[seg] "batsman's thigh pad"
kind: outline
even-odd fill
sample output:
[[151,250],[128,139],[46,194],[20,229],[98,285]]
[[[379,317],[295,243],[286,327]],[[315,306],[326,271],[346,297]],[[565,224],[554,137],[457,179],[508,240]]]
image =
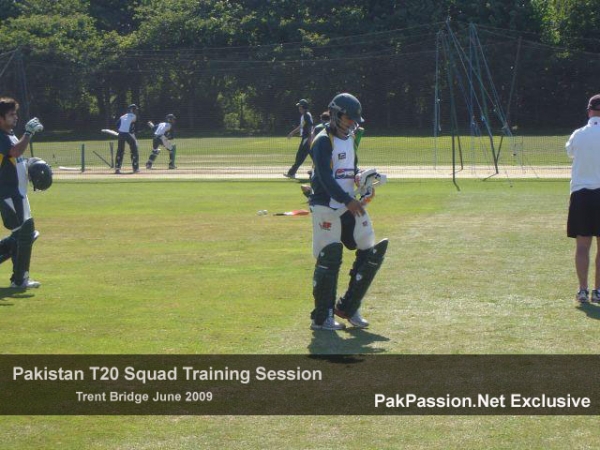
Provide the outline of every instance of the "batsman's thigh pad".
[[341,242],[341,236],[342,230],[341,221],[339,216],[334,209],[324,206],[316,205],[311,207],[313,226],[313,257],[318,258],[320,252],[328,245]]
[[354,239],[356,243],[356,247],[360,250],[366,250],[374,247],[375,243],[375,235],[370,217],[366,211],[363,216],[359,216],[355,217],[354,235]]
[[6,228],[12,231],[18,230],[26,220],[31,219],[31,211],[27,197],[14,196],[14,197],[5,198],[0,201],[0,213],[2,217],[3,223]]

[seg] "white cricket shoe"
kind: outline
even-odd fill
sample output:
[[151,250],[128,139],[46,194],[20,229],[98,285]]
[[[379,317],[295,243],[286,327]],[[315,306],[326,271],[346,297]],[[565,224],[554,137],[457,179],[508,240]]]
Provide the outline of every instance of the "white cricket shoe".
[[354,326],[358,328],[366,328],[369,326],[369,322],[362,317],[358,309],[351,317],[342,310],[337,307],[335,309],[335,314],[339,317],[347,320]]
[[324,324],[319,325],[313,320],[310,327],[313,330],[331,330],[335,331],[338,330],[342,330],[346,327],[343,324],[336,322],[334,318],[333,317],[329,317],[322,323]]
[[358,310],[354,313],[355,314],[347,319],[353,326],[354,326],[358,328],[366,328],[369,326],[369,322],[362,317],[359,310]]
[[19,285],[14,282],[12,282],[10,287],[12,288],[19,289],[24,289],[39,288],[41,285],[41,283],[37,281],[31,280],[27,278]]

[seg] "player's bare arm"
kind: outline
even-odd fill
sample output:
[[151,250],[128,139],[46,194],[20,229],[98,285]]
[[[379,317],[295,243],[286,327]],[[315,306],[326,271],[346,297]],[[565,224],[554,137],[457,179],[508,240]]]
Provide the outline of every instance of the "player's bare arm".
[[300,132],[300,126],[298,126],[292,130],[287,136],[288,139],[292,138],[292,137]]
[[44,127],[38,118],[32,118],[25,126],[25,131],[21,139],[9,152],[10,156],[15,157],[20,157],[25,151],[32,137],[35,133],[43,131]]
[[346,204],[346,208],[355,216],[362,216],[366,213],[364,207],[361,203],[361,202],[355,199],[352,199],[351,201]]
[[17,144],[15,144],[9,152],[10,157],[19,157],[23,155],[23,154],[26,150],[31,140],[31,139],[30,135],[24,134]]
[[[21,139],[13,146],[9,152],[10,157],[20,157],[26,150],[32,137],[35,133],[43,130],[43,126],[37,117],[27,123],[25,127],[25,132]],[[18,121],[18,114],[16,110],[13,110],[6,113],[4,116],[0,116],[0,129],[10,134],[16,126]]]

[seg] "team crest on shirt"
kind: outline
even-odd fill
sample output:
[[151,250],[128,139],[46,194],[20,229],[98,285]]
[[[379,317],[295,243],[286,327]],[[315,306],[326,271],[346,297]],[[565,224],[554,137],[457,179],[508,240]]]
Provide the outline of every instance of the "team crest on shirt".
[[346,153],[344,152],[338,154],[338,160],[345,160],[346,158]]
[[321,229],[321,230],[326,231],[330,231],[332,226],[332,223],[324,221],[325,222],[320,223],[319,225]]
[[335,178],[338,179],[354,179],[354,169],[348,169],[340,168],[335,171]]

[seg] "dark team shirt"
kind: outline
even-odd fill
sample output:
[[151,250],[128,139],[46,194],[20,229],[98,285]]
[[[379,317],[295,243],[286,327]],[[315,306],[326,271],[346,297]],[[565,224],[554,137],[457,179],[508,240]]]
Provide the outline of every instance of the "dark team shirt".
[[12,133],[6,133],[0,129],[0,198],[6,198],[16,196],[25,196],[27,188],[27,179],[26,160],[22,157],[14,157],[10,156],[10,150],[18,141],[17,137]]
[[300,127],[301,127],[300,131],[300,135],[303,139],[310,136],[312,131],[313,123],[312,115],[307,111],[301,116]]
[[[358,171],[357,167],[358,159],[354,147],[354,138],[350,137],[347,145],[347,150],[342,152],[334,151],[333,145],[334,139],[327,124],[323,130],[314,138],[311,150],[313,158],[314,169],[311,184],[313,192],[308,203],[312,205],[320,205],[337,208],[342,205],[333,205],[337,203],[346,205],[354,198],[348,191],[354,183],[354,177]],[[347,155],[349,151],[353,155]]]
[[317,125],[316,125],[313,131],[313,134],[316,136],[324,129],[328,122],[323,122]]

